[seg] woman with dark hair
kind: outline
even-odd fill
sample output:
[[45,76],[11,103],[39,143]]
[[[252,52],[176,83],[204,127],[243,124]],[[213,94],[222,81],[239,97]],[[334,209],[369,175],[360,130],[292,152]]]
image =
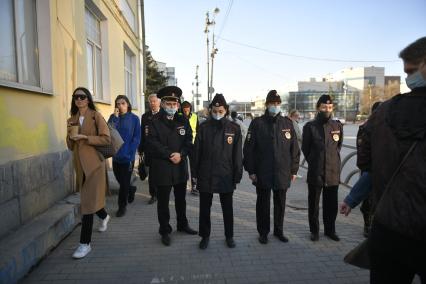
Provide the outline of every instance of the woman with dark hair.
[[118,201],[118,210],[116,214],[117,217],[122,217],[126,212],[127,203],[132,203],[134,199],[136,188],[135,186],[131,186],[130,182],[135,160],[135,154],[140,142],[141,133],[139,117],[131,112],[132,108],[131,104],[128,98],[123,95],[118,95],[115,101],[115,112],[110,117],[108,121],[120,134],[124,142],[121,148],[113,158],[113,169],[115,177],[120,185]]
[[102,232],[106,230],[110,217],[105,210],[105,194],[107,190],[107,184],[106,165],[105,160],[95,147],[109,144],[111,139],[109,129],[104,119],[100,113],[96,111],[90,91],[85,88],[79,87],[73,92],[71,106],[71,117],[67,120],[68,128],[68,134],[66,138],[67,146],[73,153],[73,160],[76,173],[77,183],[77,188],[80,192],[81,203],[82,225],[80,239],[80,244],[72,256],[75,258],[83,258],[92,250],[90,245],[93,223],[93,214],[96,214],[101,220],[98,230]]

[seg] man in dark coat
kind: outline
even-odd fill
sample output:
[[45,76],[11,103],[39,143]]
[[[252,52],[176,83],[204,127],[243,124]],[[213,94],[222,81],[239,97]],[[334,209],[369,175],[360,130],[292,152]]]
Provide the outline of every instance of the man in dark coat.
[[233,239],[233,193],[242,177],[242,140],[240,126],[226,118],[228,107],[222,94],[216,94],[210,106],[210,117],[207,121],[200,125],[195,141],[194,160],[194,173],[197,179],[197,187],[200,193],[199,234],[202,238],[199,247],[202,249],[206,249],[208,245],[211,228],[210,215],[210,211],[212,203],[213,193],[219,193],[223,214],[226,242],[227,246],[231,248],[235,247],[235,243]]
[[256,206],[256,214],[257,228],[259,235],[259,242],[265,245],[268,241],[268,235],[270,231],[270,205],[271,189],[273,193],[274,209],[274,235],[283,242],[288,242],[288,238],[283,233],[283,225],[287,190],[290,186],[291,181],[295,180],[299,166],[300,152],[296,133],[293,127],[293,123],[289,118],[281,116],[281,99],[278,93],[274,89],[268,93],[265,104],[267,108],[264,115],[253,120],[250,125],[244,145],[244,166],[256,188],[257,197]]
[[309,224],[311,235],[311,241],[319,241],[319,203],[321,192],[323,192],[323,210],[324,232],[326,236],[335,241],[340,241],[335,230],[335,222],[338,210],[338,188],[340,181],[340,171],[341,164],[340,155],[343,139],[343,125],[338,121],[331,119],[333,108],[333,103],[330,95],[322,95],[317,102],[317,115],[315,119],[306,123],[303,128],[302,151],[308,164],[308,172],[307,176],[308,190],[308,206]]
[[[422,37],[399,52],[404,64],[404,70],[407,75],[406,82],[411,92],[404,94],[400,94],[385,102],[375,111],[364,126],[362,140],[358,154],[358,165],[362,171],[369,171],[372,175],[372,198],[371,209],[374,215],[369,235],[370,263],[370,283],[411,283],[416,273],[420,275],[422,282],[426,284],[426,143],[426,37]],[[416,140],[417,143],[391,182],[391,179],[402,160]],[[389,188],[385,190],[388,184]]]
[[[149,127],[153,120],[158,118],[160,111],[160,105],[161,101],[156,94],[151,94],[148,99],[150,106],[150,110],[143,114],[141,118],[141,141],[139,145],[138,152],[139,150],[139,155],[144,155],[144,161],[146,166],[149,167],[150,165],[150,159],[149,155],[145,152],[145,147],[147,136],[149,132]],[[155,185],[152,180],[152,178],[148,177],[149,188],[149,192],[151,197],[147,204],[151,204],[155,203],[157,199],[156,194],[157,190]]]
[[150,176],[157,188],[157,204],[158,218],[160,225],[159,232],[162,237],[162,241],[164,245],[169,246],[171,242],[170,235],[172,228],[169,223],[170,218],[169,207],[169,199],[172,186],[174,191],[177,220],[177,230],[185,232],[189,234],[197,234],[197,232],[189,227],[188,221],[186,215],[186,183],[188,176],[188,172],[186,160],[188,153],[193,149],[191,128],[187,119],[182,116],[177,114],[178,106],[178,102],[182,92],[180,88],[173,86],[169,86],[158,91],[157,95],[162,101],[162,107],[158,118],[152,121],[152,123],[147,134],[146,149],[151,159]]

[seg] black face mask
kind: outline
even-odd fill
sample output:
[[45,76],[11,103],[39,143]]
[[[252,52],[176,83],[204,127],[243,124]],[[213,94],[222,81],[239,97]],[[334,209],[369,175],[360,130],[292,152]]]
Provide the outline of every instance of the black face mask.
[[322,122],[326,122],[331,118],[331,114],[333,113],[325,111],[321,111],[318,113],[318,117]]

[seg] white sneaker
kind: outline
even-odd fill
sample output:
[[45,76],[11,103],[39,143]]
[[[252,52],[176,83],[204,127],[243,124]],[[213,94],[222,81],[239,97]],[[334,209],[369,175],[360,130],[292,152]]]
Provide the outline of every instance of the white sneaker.
[[73,254],[72,257],[76,259],[84,258],[91,250],[91,248],[90,244],[82,244],[80,243],[78,247]]
[[105,219],[101,220],[100,223],[98,230],[100,232],[105,232],[107,229],[107,225],[110,220],[110,216],[108,214]]

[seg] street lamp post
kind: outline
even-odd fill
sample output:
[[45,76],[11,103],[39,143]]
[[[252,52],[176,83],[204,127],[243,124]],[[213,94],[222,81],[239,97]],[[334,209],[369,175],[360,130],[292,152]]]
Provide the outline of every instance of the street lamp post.
[[346,102],[347,98],[347,82],[345,79],[343,87],[344,91],[344,119],[347,120],[347,100]]
[[[211,21],[209,16],[209,12],[206,13],[206,20],[204,33],[206,34],[207,59],[207,96],[209,103],[211,100],[212,87],[213,73],[213,62],[214,56],[217,52],[217,50],[215,47],[214,37],[214,33],[213,31],[212,51],[210,54],[209,35],[209,31],[210,33],[209,27],[215,25],[215,18],[216,14],[218,14],[220,10],[216,7],[213,12],[213,18]],[[212,59],[212,64],[211,79],[210,77],[210,55]]]
[[368,84],[369,92],[369,109],[368,111],[371,115],[371,111],[372,95],[372,84],[370,83]]

